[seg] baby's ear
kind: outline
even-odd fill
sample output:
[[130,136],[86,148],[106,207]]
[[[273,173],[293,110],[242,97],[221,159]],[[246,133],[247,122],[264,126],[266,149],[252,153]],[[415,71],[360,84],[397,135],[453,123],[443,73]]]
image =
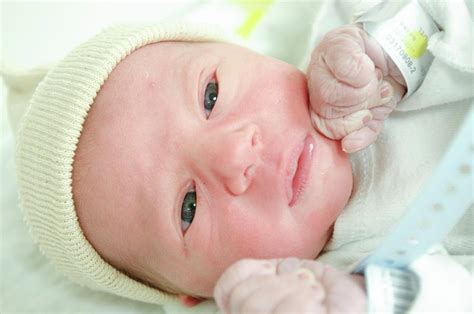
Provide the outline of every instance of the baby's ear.
[[192,307],[200,303],[206,299],[204,299],[198,298],[186,295],[178,295],[178,298],[183,305],[187,307]]

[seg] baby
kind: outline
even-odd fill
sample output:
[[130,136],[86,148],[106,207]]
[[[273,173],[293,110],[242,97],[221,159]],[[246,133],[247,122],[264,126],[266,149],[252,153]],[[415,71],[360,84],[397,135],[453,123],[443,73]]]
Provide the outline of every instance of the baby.
[[[352,185],[352,171],[348,156],[341,150],[340,143],[329,139],[317,132],[311,122],[305,75],[290,65],[231,44],[213,43],[163,42],[139,48],[116,66],[99,92],[89,113],[80,138],[73,167],[73,192],[78,217],[85,234],[93,246],[107,261],[137,278],[141,278],[154,285],[166,284],[171,291],[193,296],[211,297],[216,280],[231,263],[245,257],[265,258],[291,256],[309,259],[315,258],[331,236],[331,227],[350,196]],[[384,104],[390,101],[392,93],[391,86],[382,82],[382,74],[363,53],[362,46],[351,48],[350,53],[337,53],[338,49],[360,39],[363,45],[362,31],[356,27],[347,27],[334,32],[319,46],[316,55],[329,54],[334,59],[311,66],[322,78],[313,84],[321,95],[311,95],[322,102],[331,100],[342,108],[351,101],[362,108],[351,116],[342,111],[335,111],[342,119],[329,120],[328,129],[341,133],[356,129],[343,142],[350,151],[365,131],[358,122],[370,117],[370,110],[361,109],[376,107],[384,111],[371,121],[379,124],[388,113]],[[358,73],[330,74],[332,63],[339,64],[342,58],[347,62],[341,71],[360,63]],[[358,86],[350,90],[341,85],[336,76],[355,80]],[[373,127],[367,122],[367,130],[373,135],[381,129],[378,125]],[[344,34],[350,37],[339,43],[330,43]],[[362,60],[346,60],[353,55]],[[322,113],[331,118],[333,111]],[[377,68],[389,68],[384,64]]]
[[[206,29],[190,28],[180,24],[160,27],[111,28],[72,53],[40,84],[19,133],[18,160],[20,195],[34,238],[62,271],[74,280],[95,288],[147,302],[164,303],[174,294],[187,306],[213,296],[215,283],[230,265],[244,258],[272,259],[290,257],[312,260],[332,241],[334,224],[355,194],[361,192],[357,166],[353,168],[347,153],[359,151],[375,141],[384,121],[405,94],[405,84],[398,70],[380,47],[358,26],[341,27],[328,34],[313,52],[307,80],[305,74],[290,65],[218,39]],[[359,279],[334,271],[335,276],[361,299],[365,298]],[[334,305],[344,301],[333,297]]]

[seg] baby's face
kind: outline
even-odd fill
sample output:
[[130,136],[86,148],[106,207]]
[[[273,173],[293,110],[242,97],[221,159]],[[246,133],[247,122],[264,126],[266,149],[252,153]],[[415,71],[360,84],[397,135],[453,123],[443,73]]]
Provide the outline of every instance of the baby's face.
[[113,71],[99,93],[87,119],[78,147],[73,176],[76,206],[81,224],[88,239],[104,258],[115,265],[133,265],[154,279],[163,276],[189,294],[210,297],[215,282],[228,265],[243,257],[268,258],[294,256],[302,258],[315,258],[330,237],[332,225],[349,198],[352,186],[352,177],[350,163],[339,142],[328,140],[314,130],[309,119],[306,77],[293,66],[230,44],[165,42],[143,47],[126,57]]

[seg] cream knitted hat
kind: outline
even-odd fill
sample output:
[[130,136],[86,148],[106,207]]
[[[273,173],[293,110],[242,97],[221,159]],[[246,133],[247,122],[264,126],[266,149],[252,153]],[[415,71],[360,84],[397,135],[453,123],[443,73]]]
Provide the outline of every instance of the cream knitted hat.
[[176,300],[175,296],[147,286],[127,276],[103,260],[85,237],[78,221],[72,197],[72,165],[77,145],[86,117],[98,92],[109,75],[118,63],[135,50],[148,44],[163,41],[229,41],[226,36],[215,31],[211,26],[180,23],[162,23],[160,24],[116,25],[105,29],[94,37],[77,47],[51,69],[37,87],[23,116],[17,135],[16,162],[20,205],[31,234],[43,253],[51,259],[56,268],[72,280],[88,287],[144,302],[162,304]]

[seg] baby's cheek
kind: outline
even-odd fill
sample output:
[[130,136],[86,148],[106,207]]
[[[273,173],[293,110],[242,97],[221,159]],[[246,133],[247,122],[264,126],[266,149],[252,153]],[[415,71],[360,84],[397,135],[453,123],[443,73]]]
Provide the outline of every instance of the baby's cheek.
[[257,257],[263,248],[261,245],[263,241],[265,230],[263,226],[265,223],[262,218],[252,214],[247,209],[233,208],[227,212],[227,216],[224,222],[219,226],[220,232],[219,240],[221,244],[221,254],[230,259],[239,259],[245,257]]
[[295,223],[289,212],[285,212],[281,209],[275,208],[272,212],[262,208],[255,208],[251,210],[243,209],[234,209],[228,212],[229,216],[226,224],[222,227],[219,239],[221,250],[221,257],[224,257],[228,262],[232,262],[242,258],[273,258],[289,256],[300,256],[303,250],[302,247],[301,231]]

